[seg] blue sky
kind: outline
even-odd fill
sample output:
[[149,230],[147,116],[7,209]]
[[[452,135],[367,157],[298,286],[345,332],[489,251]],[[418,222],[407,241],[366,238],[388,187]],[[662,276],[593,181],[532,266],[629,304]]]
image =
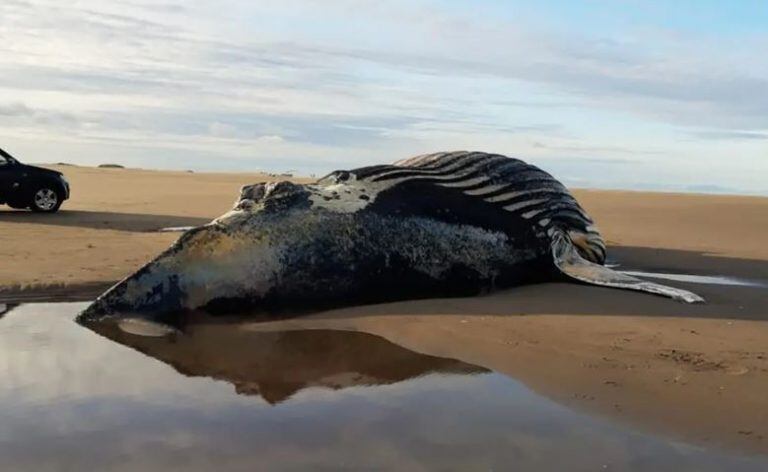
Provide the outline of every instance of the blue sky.
[[409,155],[440,150],[469,149],[507,153],[536,163],[572,186],[768,194],[768,1],[594,1],[323,0],[154,2],[81,0],[66,8],[57,0],[4,0],[0,5],[0,146],[28,161],[66,161],[84,164],[118,162],[131,166],[209,170],[285,170],[320,174],[330,170],[393,161]]

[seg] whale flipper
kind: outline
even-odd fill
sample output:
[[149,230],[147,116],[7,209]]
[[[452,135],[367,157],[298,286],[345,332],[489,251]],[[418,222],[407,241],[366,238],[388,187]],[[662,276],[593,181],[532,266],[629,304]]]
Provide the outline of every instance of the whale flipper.
[[690,303],[702,303],[706,300],[692,292],[646,281],[615,271],[607,267],[588,261],[582,257],[568,236],[560,232],[553,235],[552,244],[552,253],[555,264],[562,274],[579,281],[594,285],[646,292],[671,298],[675,300]]

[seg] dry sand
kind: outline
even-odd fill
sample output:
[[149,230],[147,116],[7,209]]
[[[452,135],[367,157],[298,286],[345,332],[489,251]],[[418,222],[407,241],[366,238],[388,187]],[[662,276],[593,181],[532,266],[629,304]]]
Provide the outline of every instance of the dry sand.
[[[721,445],[768,454],[768,288],[663,282],[698,292],[709,300],[706,305],[686,305],[653,296],[572,284],[549,284],[521,287],[483,297],[416,301],[328,311],[300,318],[247,325],[250,330],[315,327],[360,330],[380,335],[404,347],[431,355],[452,357],[514,376],[537,391],[566,404],[630,422],[642,428],[709,445]],[[61,167],[73,185],[73,196],[58,215],[41,215],[3,209],[0,213],[0,299],[33,299],[50,295],[88,297],[129,273],[170,244],[179,234],[155,232],[162,227],[203,224],[230,208],[242,184],[273,179],[257,174],[212,174]],[[768,198],[668,194],[588,190],[574,192],[607,236],[610,257],[627,269],[738,277],[768,281]]]

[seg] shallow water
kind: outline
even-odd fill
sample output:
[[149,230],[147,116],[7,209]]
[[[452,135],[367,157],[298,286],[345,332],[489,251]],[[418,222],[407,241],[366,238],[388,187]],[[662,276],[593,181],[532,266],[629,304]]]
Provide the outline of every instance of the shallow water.
[[72,319],[85,304],[8,305],[0,320],[0,470],[358,470],[362,469],[387,470],[768,470],[768,459],[705,449],[634,431],[608,420],[577,413],[538,395],[513,379],[464,362],[415,353],[371,334],[329,330],[277,332],[260,332],[251,325],[232,323],[193,324],[183,333],[161,338],[135,336],[111,327],[98,334],[75,324]]
[[177,227],[168,227],[162,228],[157,231],[161,232],[186,232],[196,227],[193,226],[181,226]]

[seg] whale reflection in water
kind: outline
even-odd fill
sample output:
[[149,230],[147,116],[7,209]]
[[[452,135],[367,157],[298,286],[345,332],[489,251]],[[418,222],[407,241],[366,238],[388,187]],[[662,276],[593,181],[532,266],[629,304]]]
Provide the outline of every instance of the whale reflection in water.
[[253,323],[206,322],[188,324],[185,329],[170,336],[158,337],[141,336],[127,332],[117,325],[100,323],[88,327],[99,334],[167,364],[183,375],[207,377],[232,383],[237,393],[245,395],[258,395],[271,404],[283,402],[302,390],[313,386],[336,390],[357,386],[389,385],[429,374],[448,374],[467,375],[489,373],[487,369],[452,359],[426,355],[409,350],[378,336],[361,332],[333,330],[258,331]]

